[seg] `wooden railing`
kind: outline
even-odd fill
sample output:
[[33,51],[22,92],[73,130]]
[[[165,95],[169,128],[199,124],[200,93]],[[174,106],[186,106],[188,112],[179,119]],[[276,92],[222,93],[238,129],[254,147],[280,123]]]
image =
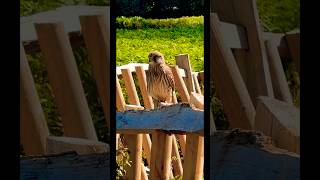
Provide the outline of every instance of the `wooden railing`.
[[210,81],[212,81],[219,97],[222,102],[224,110],[232,128],[239,128],[260,131],[273,138],[274,143],[280,147],[299,154],[300,138],[300,110],[294,106],[292,98],[281,62],[281,56],[287,56],[284,52],[287,51],[295,64],[299,73],[299,52],[298,39],[295,35],[295,43],[291,43],[285,50],[280,44],[281,38],[294,38],[290,36],[280,36],[276,34],[268,33],[263,33],[260,28],[259,18],[257,13],[256,2],[253,0],[213,0],[212,12],[210,16],[210,40],[212,52],[210,52],[211,70]]
[[[21,83],[20,89],[21,97],[20,102],[21,116],[20,120],[21,126],[21,142],[26,155],[40,155],[56,153],[61,153],[69,151],[75,151],[80,154],[103,153],[109,153],[109,145],[98,140],[80,78],[76,63],[67,32],[61,22],[35,22],[34,26],[37,37],[37,42],[44,57],[45,66],[54,97],[62,122],[64,133],[62,137],[53,136],[49,133],[45,116],[36,90],[35,85],[22,42],[20,48],[20,73]],[[98,15],[80,16],[80,21],[82,32],[92,68],[93,74],[102,103],[106,122],[106,127],[108,129],[110,117],[109,109],[110,100],[109,87],[110,79],[109,75],[110,61],[108,23],[107,16],[103,14]]]
[[[165,133],[168,129],[162,128],[166,125],[171,128],[175,122],[183,124],[182,120],[172,120],[165,116],[175,115],[173,106],[171,113],[163,112],[163,114],[169,113],[161,118],[152,115],[147,112],[142,113],[134,112],[140,116],[135,117],[142,123],[147,123],[145,127],[126,129],[121,124],[120,115],[117,115],[117,145],[121,144],[127,147],[130,153],[130,158],[133,164],[127,170],[126,179],[169,179],[175,176],[183,176],[184,179],[201,179],[203,174],[203,136],[196,133],[188,133],[188,128],[180,129],[180,133]],[[141,64],[133,63],[126,65],[117,67],[116,89],[117,109],[120,112],[133,109],[138,110],[150,110],[154,109],[153,101],[147,91],[146,72],[148,69],[148,64]],[[198,73],[192,72],[188,55],[176,55],[176,61],[177,65],[171,67],[173,72],[175,82],[176,90],[180,98],[179,102],[191,104],[198,109],[203,109],[203,91],[200,87],[199,80],[203,80],[203,72]],[[142,150],[146,157],[150,172],[149,176],[146,171],[146,166],[142,162],[141,154]],[[201,124],[203,124],[203,117],[188,117]],[[140,100],[137,92],[136,84],[138,83],[142,98]],[[126,103],[122,89],[126,90],[128,99]],[[132,126],[139,127],[139,122],[133,120]],[[152,122],[160,126],[151,130]],[[204,114],[200,110],[194,110],[194,113]],[[124,87],[121,87],[119,80],[124,82]],[[123,141],[119,141],[119,136],[123,136]],[[176,112],[184,117],[186,114]],[[140,106],[143,100],[144,107]],[[136,76],[137,82],[133,81]],[[170,129],[174,131],[178,129]]]

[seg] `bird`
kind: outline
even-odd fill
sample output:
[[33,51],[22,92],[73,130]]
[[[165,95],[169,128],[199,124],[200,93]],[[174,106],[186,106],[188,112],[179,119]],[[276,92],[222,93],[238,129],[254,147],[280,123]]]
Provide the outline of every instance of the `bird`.
[[147,72],[146,73],[147,85],[147,89],[149,94],[152,98],[154,102],[155,107],[156,107],[162,104],[171,104],[174,97],[175,84],[173,74],[171,69],[166,63],[163,54],[157,51],[151,51],[148,56],[149,62],[149,67]]

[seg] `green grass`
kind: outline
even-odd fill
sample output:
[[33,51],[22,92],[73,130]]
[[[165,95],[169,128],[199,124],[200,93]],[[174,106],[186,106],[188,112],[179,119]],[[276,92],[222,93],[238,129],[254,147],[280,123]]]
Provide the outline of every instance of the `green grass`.
[[133,62],[148,63],[148,56],[149,52],[156,50],[164,54],[166,60],[168,64],[175,65],[175,56],[179,54],[189,54],[192,67],[193,71],[200,71],[204,69],[204,30],[203,25],[199,25],[195,27],[184,27],[162,28],[156,29],[152,28],[136,29],[117,29],[116,39],[117,66],[127,64]]

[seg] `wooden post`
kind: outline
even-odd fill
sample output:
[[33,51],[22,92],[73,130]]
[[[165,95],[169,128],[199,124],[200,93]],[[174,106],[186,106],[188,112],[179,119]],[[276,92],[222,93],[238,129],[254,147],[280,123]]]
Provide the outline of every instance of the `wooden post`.
[[85,95],[84,92],[75,60],[69,40],[62,23],[43,23],[41,24],[35,24],[41,50],[45,58],[46,67],[48,74],[49,81],[52,86],[59,112],[61,116],[64,128],[65,136],[84,138],[98,141]]
[[183,174],[183,168],[180,156],[178,149],[177,142],[175,136],[176,135],[172,135],[172,146],[173,144],[172,151],[172,159],[173,157],[172,161],[174,173],[174,176],[182,176]]
[[213,7],[212,11],[218,14],[221,21],[239,25],[245,27],[247,34],[248,48],[244,55],[239,57],[245,58],[242,60],[245,65],[245,73],[240,74],[246,74],[245,82],[253,103],[256,107],[257,97],[260,96],[266,96],[273,97],[273,91],[271,79],[265,49],[264,43],[262,39],[262,33],[259,21],[258,11],[256,5],[256,0],[214,0],[212,7]]
[[175,67],[172,67],[173,76],[174,76],[175,85],[178,91],[180,96],[181,96],[182,102],[189,103],[190,99],[189,92],[188,94],[188,89],[186,87],[182,77],[180,74],[178,66],[173,66]]
[[290,104],[293,104],[292,96],[291,95],[287,81],[283,67],[281,63],[281,60],[278,52],[275,46],[268,40],[266,40],[265,43],[267,53],[269,62],[271,76],[272,80],[272,84],[275,96],[278,99],[286,102]]
[[107,127],[110,128],[110,84],[110,40],[108,30],[108,26],[106,16],[100,15],[96,15],[92,16],[80,16],[81,28],[86,46],[88,50],[88,57],[90,62],[92,66],[93,74],[96,82],[99,95],[102,102],[104,112],[106,121]]
[[224,109],[232,127],[234,127],[246,129],[250,129],[254,127],[255,109],[250,97],[249,93],[243,80],[238,67],[230,49],[230,48],[225,47],[224,42],[222,38],[220,28],[219,30],[220,24],[217,15],[212,13],[210,18],[211,24],[210,30],[211,46],[213,49],[210,56],[211,62],[211,73],[212,71],[211,77],[214,82],[219,97],[224,105]]
[[24,152],[28,155],[37,155],[46,153],[46,137],[49,136],[49,131],[47,126],[46,121],[35,86],[31,71],[29,66],[27,60],[23,46],[20,43],[20,80],[21,78],[20,85],[20,127],[21,125],[20,131],[21,135],[20,135],[22,146],[23,144]]
[[187,137],[186,152],[184,160],[183,171],[183,179],[188,179],[201,180],[202,178],[203,172],[204,144],[204,138],[199,136],[195,134],[188,134]]
[[168,135],[162,132],[156,132],[152,134],[152,138],[153,142],[152,142],[151,161],[151,178],[149,179],[157,179],[168,180],[170,179],[171,171],[171,161],[172,141],[172,135]]
[[[132,164],[131,168],[128,169],[127,178],[130,179],[140,180],[141,178],[141,171],[146,169],[141,169],[141,165],[142,161],[141,157],[142,151],[142,134],[138,134],[140,135],[124,135],[124,139],[126,144],[127,144],[129,151],[133,153],[129,155],[132,157]],[[121,69],[123,79],[125,83],[125,86],[127,90],[128,94],[129,103],[133,105],[136,105],[140,106],[140,102],[138,96],[134,82],[130,69]]]
[[144,107],[147,109],[153,109],[154,107],[152,99],[152,97],[148,94],[147,87],[146,75],[144,70],[142,66],[136,66],[135,68],[137,77],[139,84],[139,85],[143,99],[144,103]]
[[119,112],[120,111],[124,111],[125,109],[125,105],[126,105],[123,95],[122,91],[118,78],[118,76],[116,76],[116,106]]
[[177,63],[178,67],[184,69],[186,73],[186,77],[184,79],[186,83],[185,83],[189,93],[194,92],[195,90],[193,79],[192,72],[192,70],[189,58],[189,54],[180,54],[176,56],[175,55],[176,61],[176,65]]

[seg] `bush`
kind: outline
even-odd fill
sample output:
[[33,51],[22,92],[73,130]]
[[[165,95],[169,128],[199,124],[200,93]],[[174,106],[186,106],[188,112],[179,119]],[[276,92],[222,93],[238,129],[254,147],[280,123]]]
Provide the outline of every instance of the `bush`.
[[117,28],[122,29],[134,29],[155,28],[178,28],[176,27],[185,28],[189,27],[194,28],[200,26],[202,27],[204,23],[204,19],[203,16],[191,17],[172,18],[162,19],[147,19],[140,17],[137,16],[133,17],[126,17],[120,16],[122,17],[117,17],[116,22]]

